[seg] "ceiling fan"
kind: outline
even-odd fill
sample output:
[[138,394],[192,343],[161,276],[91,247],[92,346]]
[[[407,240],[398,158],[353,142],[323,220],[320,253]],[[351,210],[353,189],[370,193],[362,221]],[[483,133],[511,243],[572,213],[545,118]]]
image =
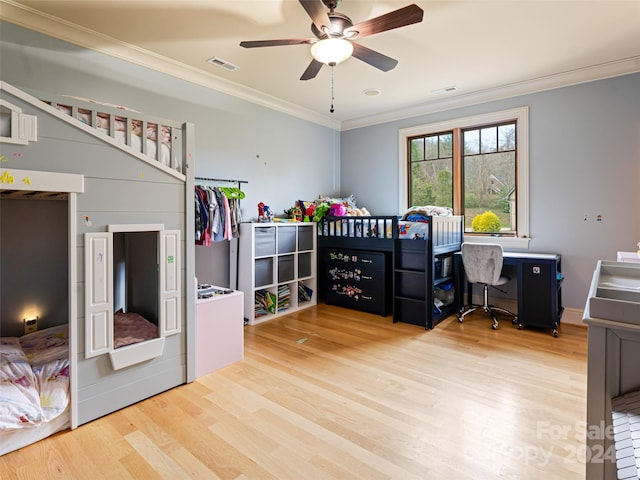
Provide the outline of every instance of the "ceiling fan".
[[[298,0],[312,20],[311,30],[316,38],[299,38],[272,40],[242,41],[239,45],[246,48],[291,45],[310,44],[313,59],[299,80],[308,80],[314,78],[320,70],[323,64],[334,66],[352,56],[374,67],[386,72],[394,68],[398,64],[397,60],[358,44],[355,40],[378,33],[421,22],[423,18],[423,10],[415,4],[410,5],[380,16],[369,19],[354,25],[350,18],[343,14],[335,11],[341,0]],[[330,12],[324,11],[326,6]]]

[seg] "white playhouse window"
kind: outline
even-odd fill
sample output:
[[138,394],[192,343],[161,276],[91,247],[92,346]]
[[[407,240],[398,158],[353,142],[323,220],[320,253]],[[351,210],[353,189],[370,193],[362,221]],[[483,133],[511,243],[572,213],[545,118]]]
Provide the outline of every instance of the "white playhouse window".
[[86,325],[85,354],[88,358],[108,353],[114,369],[119,369],[160,356],[164,350],[164,337],[181,332],[180,234],[179,230],[164,230],[164,225],[109,225],[107,232],[85,233],[85,319]]

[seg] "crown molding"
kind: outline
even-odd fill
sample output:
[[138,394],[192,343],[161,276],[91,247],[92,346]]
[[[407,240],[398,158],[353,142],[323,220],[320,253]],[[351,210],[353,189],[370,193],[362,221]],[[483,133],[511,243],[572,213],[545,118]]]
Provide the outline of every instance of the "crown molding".
[[86,28],[17,3],[12,0],[0,0],[1,10],[0,19],[37,32],[101,53],[179,78],[192,83],[277,111],[333,129],[340,130],[341,124],[335,118],[318,113],[248,87],[243,86],[155,53],[99,33]]
[[640,72],[640,55],[629,58],[565,72],[516,83],[509,84],[481,91],[463,94],[432,102],[356,119],[342,121],[342,131],[380,124],[449,110],[533,93],[565,87],[598,80]]

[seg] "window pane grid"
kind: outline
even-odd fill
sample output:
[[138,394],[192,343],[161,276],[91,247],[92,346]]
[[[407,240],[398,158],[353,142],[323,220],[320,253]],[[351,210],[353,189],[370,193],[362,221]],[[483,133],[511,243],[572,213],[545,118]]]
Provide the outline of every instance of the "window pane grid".
[[[460,133],[458,144],[453,143],[454,131],[433,133],[410,138],[409,180],[408,185],[409,205],[433,205],[453,207],[454,191],[458,191],[460,196],[455,208],[456,213],[465,215],[465,229],[466,233],[499,235],[503,234],[512,235],[516,233],[516,159],[516,121],[511,121],[477,126],[455,131]],[[454,170],[458,172],[454,184]]]
[[409,172],[409,182],[408,189],[410,205],[436,205],[453,207],[453,177],[452,173],[453,165],[453,132],[446,132],[442,133],[431,134],[409,139],[410,147]]

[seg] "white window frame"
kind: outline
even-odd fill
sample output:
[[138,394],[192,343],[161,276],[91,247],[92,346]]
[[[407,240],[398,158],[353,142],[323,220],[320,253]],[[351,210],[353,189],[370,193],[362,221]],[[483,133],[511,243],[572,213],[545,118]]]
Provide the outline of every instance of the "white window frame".
[[410,207],[407,203],[408,193],[408,172],[407,151],[408,139],[412,137],[456,129],[461,129],[512,120],[516,120],[517,158],[517,237],[499,236],[477,236],[465,235],[465,240],[477,242],[484,242],[499,243],[505,248],[528,248],[530,239],[529,220],[529,108],[525,106],[512,109],[489,113],[406,128],[399,130],[399,149],[398,164],[399,192],[398,203],[400,211],[397,213],[401,215]]
[[3,99],[0,99],[0,110],[6,110],[9,121],[10,136],[0,136],[0,143],[16,144],[21,145],[27,145],[31,142],[37,141],[37,117],[34,115],[29,115],[22,113],[22,109],[14,105]]

